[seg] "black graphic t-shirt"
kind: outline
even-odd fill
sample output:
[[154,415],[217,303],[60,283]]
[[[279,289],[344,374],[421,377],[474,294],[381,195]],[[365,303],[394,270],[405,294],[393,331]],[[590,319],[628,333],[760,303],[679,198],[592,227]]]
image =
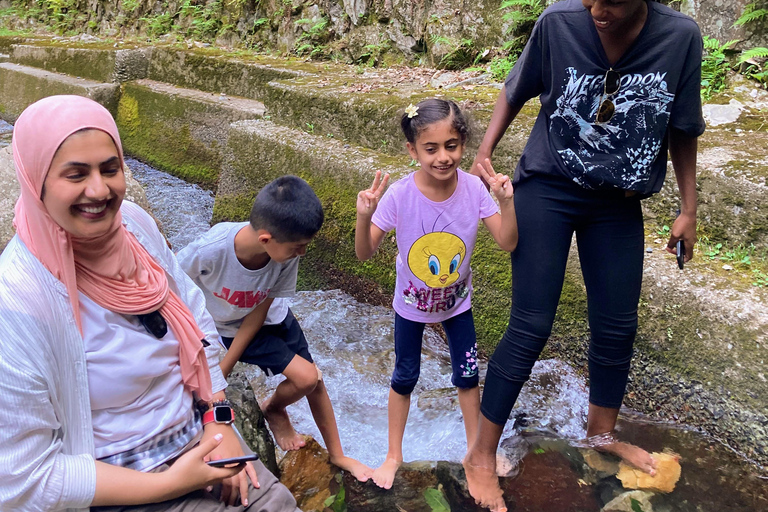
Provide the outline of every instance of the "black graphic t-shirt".
[[[539,95],[542,106],[516,171],[515,183],[537,173],[564,175],[588,190],[618,188],[649,195],[658,191],[663,184],[667,163],[667,127],[672,127],[694,137],[701,135],[705,127],[701,111],[700,87],[702,40],[698,26],[691,18],[655,2],[648,2],[648,18],[637,39],[617,63],[611,66],[606,56],[590,14],[579,0],[564,0],[548,8],[537,22],[527,46],[506,80],[507,99],[510,105],[520,105]],[[605,96],[604,79],[609,68],[614,70],[621,76],[618,91]],[[598,106],[608,98],[616,108],[608,122],[597,123]]]

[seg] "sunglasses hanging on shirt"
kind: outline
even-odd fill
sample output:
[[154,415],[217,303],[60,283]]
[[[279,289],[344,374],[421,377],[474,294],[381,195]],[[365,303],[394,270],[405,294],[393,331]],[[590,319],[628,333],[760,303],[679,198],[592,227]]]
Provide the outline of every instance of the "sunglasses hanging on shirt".
[[615,106],[610,97],[619,92],[621,84],[621,74],[611,68],[606,71],[604,78],[604,89],[597,112],[595,120],[595,124],[602,124],[607,123],[613,118],[615,111]]
[[168,329],[167,327],[167,323],[158,310],[147,314],[137,315],[139,320],[147,332],[159,339],[163,338],[166,334]]

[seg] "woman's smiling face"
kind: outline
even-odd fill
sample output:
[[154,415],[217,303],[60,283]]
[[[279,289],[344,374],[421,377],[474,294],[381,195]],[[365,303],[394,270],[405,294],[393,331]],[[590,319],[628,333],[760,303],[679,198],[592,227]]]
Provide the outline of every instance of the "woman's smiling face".
[[645,12],[646,4],[646,0],[582,0],[582,4],[590,13],[598,31],[615,35],[630,32],[632,27],[642,18]]
[[52,161],[43,186],[42,201],[52,219],[67,232],[76,238],[91,238],[105,234],[111,227],[118,212],[126,191],[125,178],[117,148],[109,135],[101,130],[89,129],[74,133],[65,140],[58,149]]

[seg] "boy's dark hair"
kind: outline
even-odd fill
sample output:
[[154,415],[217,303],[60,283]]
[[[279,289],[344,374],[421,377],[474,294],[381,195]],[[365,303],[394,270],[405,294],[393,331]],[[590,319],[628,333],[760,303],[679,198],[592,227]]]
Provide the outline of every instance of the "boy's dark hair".
[[297,176],[287,175],[274,180],[261,189],[255,200],[251,211],[250,224],[254,230],[264,229],[279,243],[293,242],[312,238],[320,229],[324,220],[323,208],[318,198],[310,186],[303,180]]
[[469,126],[463,114],[457,104],[453,101],[433,98],[419,102],[416,106],[417,110],[416,114],[412,117],[406,112],[401,119],[401,128],[408,142],[414,144],[420,133],[429,125],[443,120],[447,118],[451,118],[453,127],[461,138],[462,144],[466,143],[470,136],[470,131]]

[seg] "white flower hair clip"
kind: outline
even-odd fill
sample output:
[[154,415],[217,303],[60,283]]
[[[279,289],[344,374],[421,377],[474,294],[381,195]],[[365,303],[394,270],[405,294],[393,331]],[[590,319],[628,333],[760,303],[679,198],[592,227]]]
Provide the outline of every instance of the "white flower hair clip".
[[412,104],[410,104],[405,108],[405,112],[409,119],[413,119],[412,118],[417,116],[419,107]]

